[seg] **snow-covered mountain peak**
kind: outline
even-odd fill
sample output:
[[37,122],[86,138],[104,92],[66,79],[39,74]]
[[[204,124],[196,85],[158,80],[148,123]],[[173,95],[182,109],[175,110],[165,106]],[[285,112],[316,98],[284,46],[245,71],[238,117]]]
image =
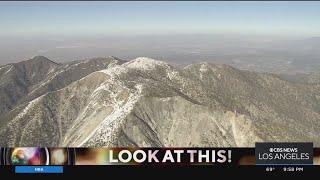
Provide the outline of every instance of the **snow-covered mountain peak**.
[[166,63],[165,62],[156,60],[151,58],[145,57],[139,57],[135,59],[128,62],[124,64],[125,67],[130,68],[137,69],[148,70],[152,70],[156,68],[158,66],[163,66],[167,67],[170,66]]

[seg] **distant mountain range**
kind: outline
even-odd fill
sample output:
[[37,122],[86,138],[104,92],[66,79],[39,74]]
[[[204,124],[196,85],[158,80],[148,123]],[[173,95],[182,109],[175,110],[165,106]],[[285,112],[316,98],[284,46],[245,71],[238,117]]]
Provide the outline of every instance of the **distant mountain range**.
[[124,61],[114,57],[98,58],[62,64],[56,63],[42,56],[38,56],[28,60],[17,63],[0,66],[0,146],[32,146],[111,147],[120,146],[175,147],[253,147],[255,142],[274,141],[278,142],[293,141],[301,141],[314,142],[315,146],[320,146],[320,76],[312,76],[312,83],[306,83],[277,75],[268,73],[258,73],[249,71],[239,70],[227,65],[220,64],[202,63],[192,64],[181,68],[175,67],[167,63],[144,57],[137,58],[130,61]]

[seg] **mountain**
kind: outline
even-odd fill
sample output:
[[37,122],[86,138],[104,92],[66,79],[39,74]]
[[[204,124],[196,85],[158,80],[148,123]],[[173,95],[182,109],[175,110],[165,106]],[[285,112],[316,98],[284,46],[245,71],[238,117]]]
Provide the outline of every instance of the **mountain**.
[[1,99],[0,110],[0,116],[13,109],[18,104],[29,101],[48,92],[54,91],[62,88],[74,81],[78,80],[94,71],[104,69],[113,64],[121,63],[122,61],[114,57],[102,58],[98,58],[80,61],[74,61],[70,63],[60,64],[54,62],[43,56],[37,56],[31,59],[17,63],[5,65],[0,67],[0,95]]
[[55,68],[59,65],[46,58],[41,56],[37,56],[29,60],[18,63],[10,64],[0,67],[0,95],[1,99],[0,110],[0,115],[12,109],[19,101],[23,97],[27,94],[30,88],[43,80],[47,73]]
[[[56,82],[34,94],[31,90],[29,97],[0,118],[0,146],[49,146],[96,147],[106,146],[110,147],[141,146],[164,147],[202,146],[209,147],[252,147],[256,141],[262,142],[269,141],[275,142],[292,141],[298,142],[303,141],[314,142],[315,146],[320,146],[320,85],[316,84],[300,84],[287,81],[274,74],[261,73],[239,70],[227,65],[204,63],[192,64],[182,68],[174,67],[164,62],[143,57],[126,62],[116,62],[106,68],[89,73],[81,78],[70,79],[70,83],[56,88]],[[42,80],[40,84],[45,84],[46,80]],[[63,79],[71,76],[63,76]]]

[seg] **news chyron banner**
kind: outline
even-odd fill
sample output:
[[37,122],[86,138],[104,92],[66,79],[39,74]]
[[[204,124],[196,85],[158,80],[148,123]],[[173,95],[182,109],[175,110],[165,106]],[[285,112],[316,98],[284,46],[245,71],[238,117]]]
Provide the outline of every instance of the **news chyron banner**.
[[[266,171],[276,171],[299,170],[311,166],[319,165],[320,161],[320,148],[313,148],[313,143],[256,143],[256,148],[50,148],[28,147],[1,148],[0,153],[2,167],[7,166],[14,168],[14,173],[64,173],[64,167],[76,167],[82,165],[97,165],[101,166],[108,165],[159,166],[183,166],[202,165],[216,167],[227,167],[248,166],[265,168]],[[293,170],[292,167],[300,167]]]
[[221,149],[209,148],[46,148],[24,147],[17,148],[3,148],[3,164],[6,165],[81,165],[153,165],[157,164],[162,165],[190,165],[194,164],[213,165],[225,165],[234,163],[232,160],[232,153],[234,149],[229,149],[225,148]]

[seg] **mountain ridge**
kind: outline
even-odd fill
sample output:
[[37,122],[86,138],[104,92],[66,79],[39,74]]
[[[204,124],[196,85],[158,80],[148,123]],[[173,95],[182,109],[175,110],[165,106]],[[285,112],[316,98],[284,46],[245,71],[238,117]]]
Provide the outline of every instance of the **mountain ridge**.
[[[43,94],[32,100],[18,106],[4,116],[0,118],[0,146],[40,146],[105,147],[129,146],[164,147],[184,146],[199,147],[203,146],[218,147],[253,147],[255,142],[277,141],[310,141],[319,147],[320,107],[320,86],[312,85],[300,85],[286,81],[273,74],[259,73],[239,70],[228,65],[205,63],[192,64],[183,68],[178,68],[164,62],[144,57],[140,57],[131,61],[112,64],[106,68],[92,72],[80,78],[61,88]],[[23,129],[17,133],[16,129]]]
[[[17,63],[9,64],[2,67],[10,66],[10,69],[0,69],[0,96],[2,96],[2,102],[0,105],[0,116],[13,108],[16,104],[29,101],[45,93],[59,89],[80,78],[85,76],[94,71],[106,68],[111,63],[122,63],[122,62],[111,57],[103,58],[97,58],[79,61],[75,61],[63,64],[57,63],[42,56],[36,56],[28,60]],[[5,73],[1,73],[5,70]]]

